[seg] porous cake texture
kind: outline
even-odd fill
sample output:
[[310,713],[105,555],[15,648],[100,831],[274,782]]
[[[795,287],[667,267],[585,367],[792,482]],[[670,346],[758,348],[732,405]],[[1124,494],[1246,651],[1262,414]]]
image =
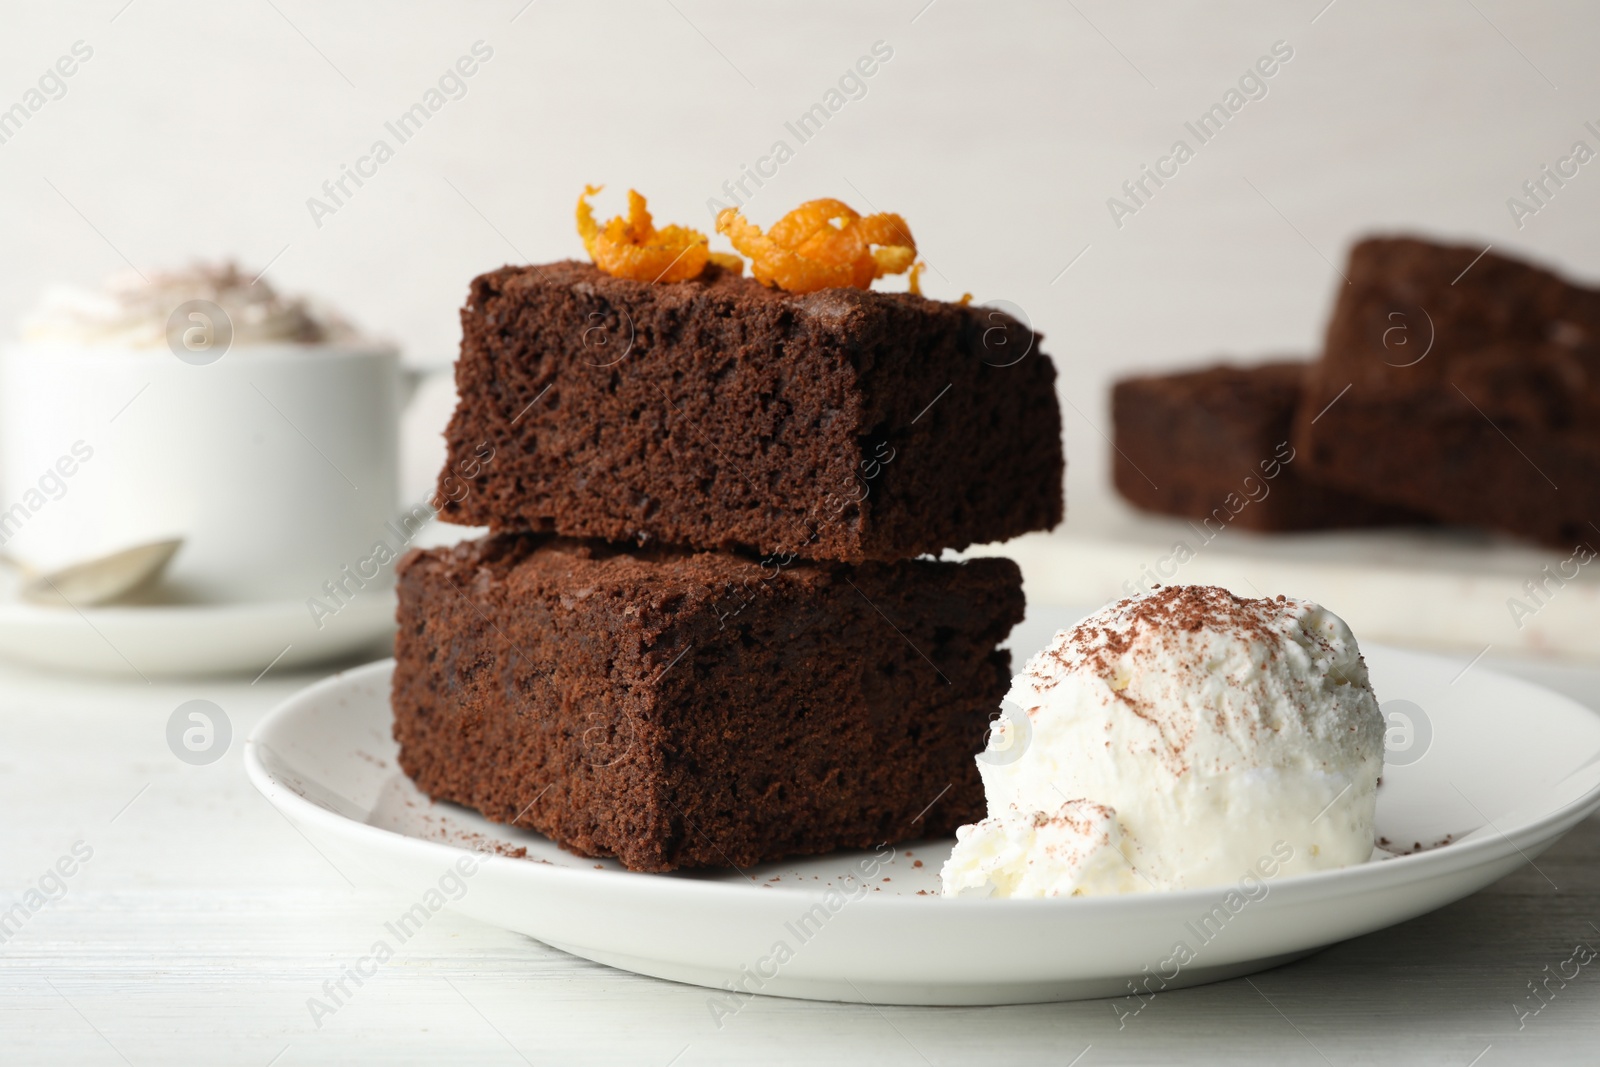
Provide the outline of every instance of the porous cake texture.
[[401,765],[426,795],[475,808],[492,820],[530,828],[585,856],[614,856],[636,871],[751,865],[769,859],[943,834],[982,816],[984,799],[974,759],[1010,680],[1010,654],[996,647],[1024,614],[1020,572],[1010,560],[765,564],[745,556],[670,548],[627,548],[538,534],[515,534],[411,553],[399,566],[399,620],[392,698]]
[[910,558],[1051,528],[1062,520],[1064,463],[1053,365],[1028,327],[1001,311],[897,293],[839,289],[789,294],[712,267],[695,280],[655,285],[610,277],[587,263],[560,262],[500,269],[475,279],[462,315],[463,339],[456,373],[459,404],[446,434],[452,470],[490,441],[496,454],[463,497],[439,500],[446,521],[640,544],[660,543],[849,562]]

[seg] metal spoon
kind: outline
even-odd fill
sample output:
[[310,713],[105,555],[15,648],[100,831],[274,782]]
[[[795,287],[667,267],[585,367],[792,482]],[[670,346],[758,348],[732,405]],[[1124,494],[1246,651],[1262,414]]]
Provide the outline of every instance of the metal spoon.
[[118,600],[155,579],[166,567],[183,543],[183,539],[177,538],[142,544],[42,573],[11,557],[0,553],[0,559],[18,570],[24,579],[19,591],[20,598],[30,603],[55,606],[95,606]]

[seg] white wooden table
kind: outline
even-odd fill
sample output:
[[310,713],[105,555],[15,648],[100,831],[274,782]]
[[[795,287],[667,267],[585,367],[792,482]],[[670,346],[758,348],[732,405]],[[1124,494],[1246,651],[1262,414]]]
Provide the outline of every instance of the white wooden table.
[[[53,677],[0,666],[0,898],[8,908],[80,842],[92,852],[39,912],[0,933],[0,1063],[275,1065],[358,1062],[695,1064],[704,1062],[995,1063],[1330,1063],[1547,1064],[1600,1062],[1600,961],[1582,970],[1537,1014],[1519,1020],[1515,1005],[1532,1010],[1529,987],[1571,956],[1575,943],[1600,944],[1600,818],[1582,825],[1538,862],[1557,888],[1529,869],[1449,908],[1253,978],[1161,995],[1122,1027],[1106,1001],[995,1008],[918,1009],[759,999],[718,1029],[701,990],[611,970],[450,913],[441,913],[336,1015],[314,1026],[306,1001],[377,936],[397,900],[355,890],[247,783],[241,767],[243,740],[265,711],[316,675],[144,684]],[[168,749],[165,726],[174,708],[195,697],[214,701],[228,713],[234,737],[226,755],[208,766],[188,766]],[[1600,707],[1600,670],[1514,664],[1499,665]]]

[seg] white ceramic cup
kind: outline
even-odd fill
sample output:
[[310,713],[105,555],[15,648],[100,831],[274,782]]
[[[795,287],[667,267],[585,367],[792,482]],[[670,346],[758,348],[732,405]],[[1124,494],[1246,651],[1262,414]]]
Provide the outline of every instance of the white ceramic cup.
[[277,343],[234,346],[212,362],[191,364],[168,350],[49,342],[19,344],[0,353],[0,551],[44,571],[169,536],[185,539],[165,578],[176,597],[192,601],[305,600],[373,549],[397,514],[397,424],[406,385],[395,350],[382,346]]

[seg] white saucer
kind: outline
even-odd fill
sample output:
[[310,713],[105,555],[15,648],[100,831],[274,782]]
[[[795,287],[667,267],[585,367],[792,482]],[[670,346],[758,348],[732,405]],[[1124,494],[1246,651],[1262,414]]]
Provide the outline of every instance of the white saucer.
[[[1455,683],[1461,664],[1424,654],[1371,646],[1365,650],[1380,700],[1411,700],[1431,722],[1432,744],[1416,763],[1386,768],[1379,809],[1379,833],[1407,847],[1455,838],[1451,844],[1354,868],[1278,880],[1230,908],[1225,889],[1053,900],[948,900],[935,895],[951,839],[897,845],[893,858],[861,878],[869,853],[842,853],[748,870],[649,876],[564,852],[538,835],[492,824],[463,809],[426,800],[397,768],[387,699],[392,660],[334,676],[294,696],[257,725],[244,757],[251,780],[349,877],[393,889],[409,908],[450,908],[584,957],[636,972],[706,986],[712,1013],[736,1013],[750,997],[726,992],[733,982],[749,992],[815,999],[906,1004],[990,1004],[1125,996],[1124,1011],[1137,1010],[1129,980],[1153,991],[1247,974],[1416,916],[1470,894],[1528,862],[1600,804],[1600,716],[1557,694],[1476,666]],[[451,872],[469,849],[487,845],[503,851],[525,847],[526,858],[486,854],[467,878]],[[1026,640],[1054,628],[1035,616]]]
[[41,606],[0,598],[0,657],[45,667],[125,676],[129,678],[228,673],[257,673],[271,666],[282,669],[328,661],[369,646],[394,629],[395,596],[392,590],[367,589],[318,626],[304,601],[186,604],[121,605],[77,610],[67,607]]

